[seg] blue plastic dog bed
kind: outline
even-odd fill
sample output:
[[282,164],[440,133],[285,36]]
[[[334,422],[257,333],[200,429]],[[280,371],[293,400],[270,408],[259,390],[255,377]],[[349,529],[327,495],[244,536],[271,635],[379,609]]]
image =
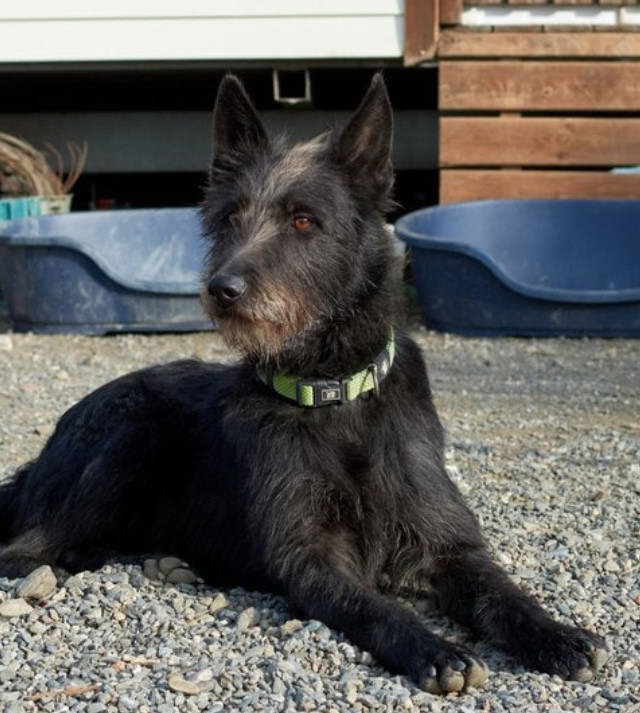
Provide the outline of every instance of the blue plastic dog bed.
[[406,215],[395,224],[397,233],[411,248],[416,285],[428,326],[438,330],[471,335],[590,336],[640,336],[640,200],[505,200],[446,205],[422,210]]
[[212,325],[203,312],[199,298],[199,277],[206,249],[196,211],[191,209],[163,209],[92,212],[30,218],[0,223],[0,285],[9,308],[10,319],[15,330],[42,333],[69,333],[100,334],[125,331],[178,331],[211,329]]

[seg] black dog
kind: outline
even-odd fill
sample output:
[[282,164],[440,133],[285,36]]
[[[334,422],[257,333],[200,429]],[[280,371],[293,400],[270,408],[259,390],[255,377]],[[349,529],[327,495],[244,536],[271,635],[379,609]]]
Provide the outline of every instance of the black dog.
[[219,91],[214,118],[215,157],[202,213],[206,234],[214,236],[203,301],[227,342],[244,353],[243,361],[232,367],[184,360],[135,372],[99,388],[65,413],[39,458],[22,469],[0,491],[0,575],[21,576],[44,562],[72,569],[99,566],[108,552],[157,551],[177,553],[213,582],[283,592],[301,616],[322,620],[374,655],[389,670],[406,674],[430,692],[456,691],[485,683],[487,668],[471,650],[434,636],[416,615],[385,594],[405,588],[434,589],[442,611],[538,670],[586,682],[606,660],[606,643],[594,633],[556,623],[491,561],[474,517],[443,466],[443,436],[419,348],[401,329],[398,305],[400,283],[383,217],[392,188],[390,105],[382,78],[377,76],[347,128],[291,148],[269,139],[238,79],[226,77]]

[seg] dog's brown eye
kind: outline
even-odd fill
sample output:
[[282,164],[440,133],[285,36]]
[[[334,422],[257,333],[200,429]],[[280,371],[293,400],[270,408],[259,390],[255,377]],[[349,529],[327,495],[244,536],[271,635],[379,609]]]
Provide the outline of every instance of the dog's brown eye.
[[312,220],[306,216],[298,215],[300,216],[294,216],[293,221],[293,226],[298,230],[304,231],[309,229],[312,224]]

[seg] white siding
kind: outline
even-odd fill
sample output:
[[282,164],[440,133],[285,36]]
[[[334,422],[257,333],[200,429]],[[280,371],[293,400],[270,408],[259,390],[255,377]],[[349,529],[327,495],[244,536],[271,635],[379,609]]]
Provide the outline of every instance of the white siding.
[[180,3],[173,0],[110,0],[104,3],[88,2],[84,0],[59,0],[53,4],[50,0],[23,0],[19,3],[2,2],[8,6],[0,8],[0,18],[14,20],[123,18],[220,17],[230,16],[239,17],[350,15],[389,15],[402,14],[404,10],[404,0],[184,0]]
[[24,0],[18,3],[0,2],[0,62],[58,62],[172,60],[229,60],[389,58],[402,56],[404,37],[404,0],[184,0],[180,3],[173,0],[111,0],[100,4],[77,0]]

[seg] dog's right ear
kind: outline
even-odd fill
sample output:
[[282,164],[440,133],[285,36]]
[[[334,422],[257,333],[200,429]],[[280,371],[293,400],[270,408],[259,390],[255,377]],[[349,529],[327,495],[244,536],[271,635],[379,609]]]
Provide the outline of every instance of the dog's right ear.
[[263,125],[241,82],[236,76],[229,74],[223,78],[218,90],[213,117],[213,144],[214,154],[212,166],[212,174],[235,163],[240,156],[266,150],[270,144]]

